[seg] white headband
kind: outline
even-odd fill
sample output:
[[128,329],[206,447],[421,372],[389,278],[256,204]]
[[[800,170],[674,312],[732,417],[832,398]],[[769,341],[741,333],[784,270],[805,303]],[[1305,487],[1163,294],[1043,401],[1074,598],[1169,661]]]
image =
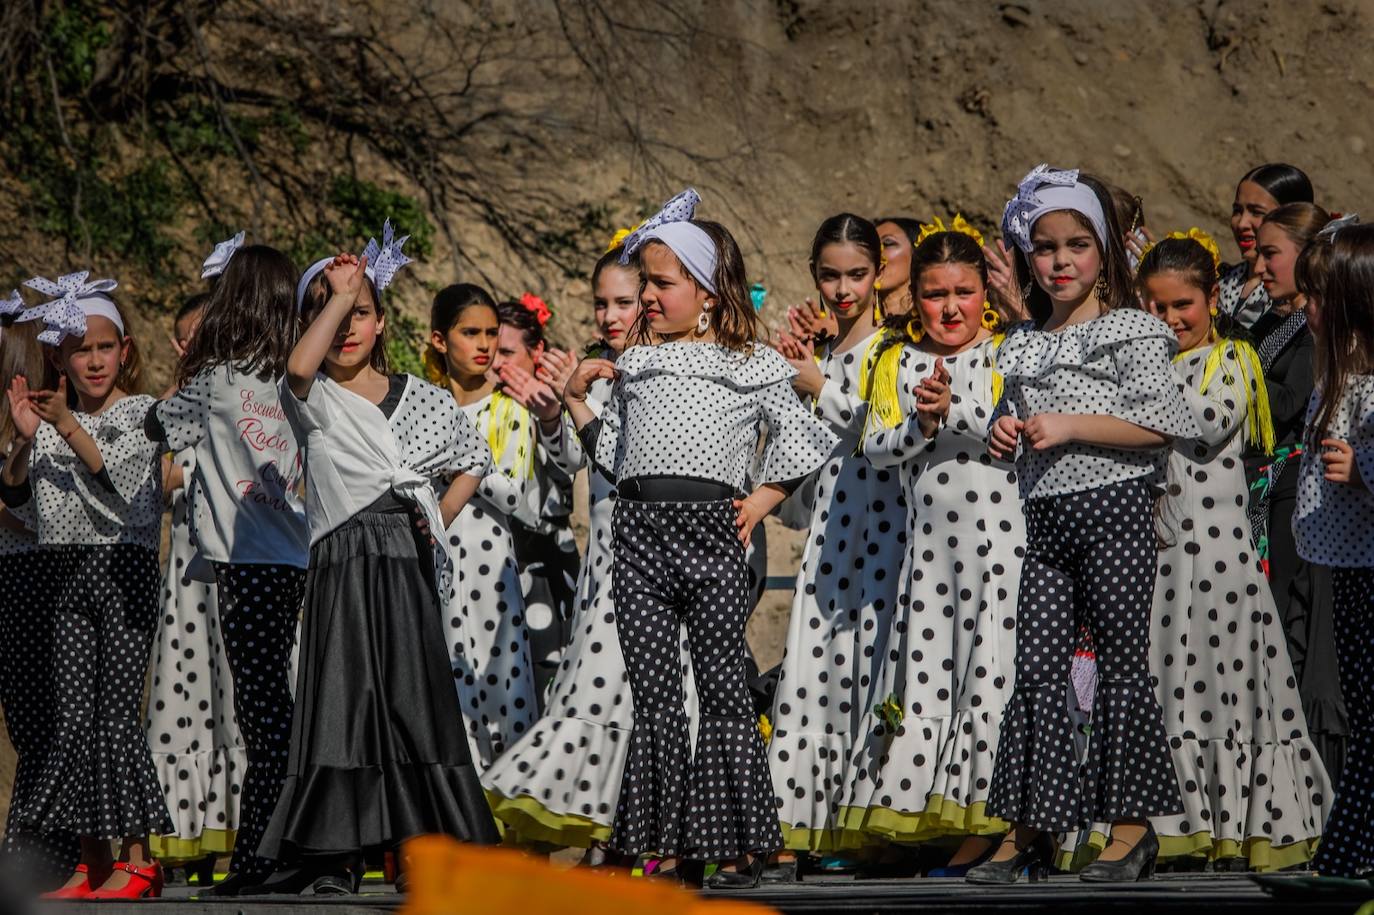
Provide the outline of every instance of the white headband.
[[[370,238],[362,254],[368,261],[365,272],[379,294],[391,284],[397,271],[412,261],[401,250],[411,236],[403,236],[398,239],[394,238],[394,230],[388,217],[384,222],[383,239],[379,245],[375,237]],[[296,289],[296,301],[298,313],[303,310],[304,297],[310,282],[333,261],[334,257],[326,257],[314,263],[302,274]]]
[[114,323],[121,336],[125,336],[125,328],[113,301],[105,294],[117,287],[117,283],[109,278],[86,283],[89,272],[84,271],[62,276],[55,281],[38,276],[25,281],[23,285],[57,298],[27,310],[19,317],[18,321],[43,320],[47,328],[36,338],[44,344],[57,345],[67,336],[84,336],[86,332],[86,318],[92,316],[105,317]]
[[1033,247],[1031,236],[1034,224],[1044,215],[1050,212],[1069,210],[1079,213],[1088,219],[1104,252],[1109,249],[1106,217],[1096,193],[1080,181],[1078,170],[1059,170],[1042,163],[1026,175],[1019,184],[1017,193],[1005,208],[1002,225],[1003,235],[1013,241],[1021,251],[1029,253]]
[[701,286],[714,295],[719,294],[713,279],[719,259],[715,243],[705,231],[690,222],[664,223],[647,231],[641,236],[640,245],[650,240],[660,241],[672,250],[684,267]]

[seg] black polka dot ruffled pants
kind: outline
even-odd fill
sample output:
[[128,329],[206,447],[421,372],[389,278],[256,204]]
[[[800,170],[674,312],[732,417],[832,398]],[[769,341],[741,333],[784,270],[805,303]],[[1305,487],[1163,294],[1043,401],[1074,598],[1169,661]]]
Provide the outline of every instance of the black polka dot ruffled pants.
[[1362,878],[1374,872],[1374,569],[1333,568],[1332,575],[1334,598],[1334,620],[1340,684],[1348,711],[1349,731],[1346,760],[1314,865],[1320,875]]
[[111,839],[171,833],[174,829],[154,767],[141,716],[141,702],[158,615],[159,564],[156,552],[133,544],[67,546],[51,549],[56,589],[48,683],[52,696],[53,730],[31,792],[14,808],[15,821],[42,832],[65,831],[84,837]]
[[250,878],[267,878],[277,866],[273,859],[258,856],[256,852],[278,800],[286,774],[291,732],[293,704],[289,662],[304,592],[305,570],[284,565],[214,564],[221,629],[233,681],[235,715],[246,747],[247,767],[239,804],[239,823],[230,870]]
[[51,670],[54,578],[50,554],[35,548],[27,552],[0,557],[0,703],[3,707],[7,732],[18,757],[9,818],[0,847],[0,885],[12,885],[10,881],[32,881],[41,888],[64,883],[79,861],[79,845],[76,835],[65,830],[48,833],[32,830],[17,822],[15,815],[34,791],[54,727],[52,697],[47,685]]
[[[1168,750],[1161,711],[1151,685],[1148,658],[1151,603],[1156,573],[1157,547],[1151,490],[1141,481],[1128,481],[1081,493],[1026,501],[1027,553],[1022,569],[1017,614],[1016,684],[1004,714],[988,807],[994,815],[1033,829],[1061,832],[1099,822],[1175,814],[1181,810],[1177,782]],[[1068,702],[1078,614],[1090,630],[1096,647],[1099,677],[1086,756],[1080,767]]]
[[[745,551],[738,540],[730,501],[651,503],[620,498],[613,515],[613,594],[618,634],[629,677],[634,707],[634,722],[610,845],[629,854],[654,853],[710,860],[732,859],[746,852],[772,852],[782,845],[767,763],[746,681],[745,625],[751,607]],[[694,758],[689,749],[688,723],[684,709],[679,631],[685,621],[701,716]]]

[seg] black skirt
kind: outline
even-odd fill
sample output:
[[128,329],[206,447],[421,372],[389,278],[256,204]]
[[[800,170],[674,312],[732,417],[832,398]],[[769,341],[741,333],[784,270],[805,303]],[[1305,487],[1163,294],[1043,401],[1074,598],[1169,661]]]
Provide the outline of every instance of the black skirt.
[[291,854],[334,854],[390,846],[417,834],[440,833],[479,843],[496,843],[498,836],[467,745],[435,592],[430,546],[417,531],[413,509],[391,497],[385,497],[312,546],[307,581],[287,778],[258,853],[275,859]]

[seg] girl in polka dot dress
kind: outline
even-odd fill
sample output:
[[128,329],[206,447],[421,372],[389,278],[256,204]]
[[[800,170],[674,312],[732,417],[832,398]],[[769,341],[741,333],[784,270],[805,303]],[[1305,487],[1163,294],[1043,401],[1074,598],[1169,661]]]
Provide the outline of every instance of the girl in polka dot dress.
[[[496,816],[523,840],[591,849],[584,860],[589,864],[616,863],[605,853],[628,754],[633,717],[630,684],[617,635],[612,594],[612,513],[615,502],[614,485],[605,475],[593,472],[589,477],[589,539],[574,597],[571,639],[552,684],[547,712],[525,736],[482,775]],[[592,272],[594,318],[602,340],[585,355],[613,362],[626,347],[627,336],[639,317],[639,273],[633,265],[621,265],[618,245],[599,259]],[[586,464],[585,453],[574,432],[563,427],[561,403],[557,427],[542,440],[551,458],[571,477]],[[599,417],[611,395],[611,381],[601,378],[592,384],[585,404]],[[508,388],[516,375],[503,372]],[[518,378],[522,385],[534,379]]]
[[[162,579],[162,620],[155,645],[146,730],[167,805],[176,827],[171,835],[151,837],[152,851],[163,865],[184,864],[189,872],[212,873],[217,854],[232,852],[239,823],[240,796],[247,767],[246,749],[233,710],[233,684],[221,634],[217,592],[198,557],[190,526],[188,487],[196,470],[195,448],[186,448],[172,456],[164,478],[171,509],[169,547]],[[174,344],[182,356],[202,318],[208,294],[197,294],[185,303],[174,321]]]
[[1266,214],[1288,203],[1313,203],[1315,194],[1308,176],[1296,167],[1281,163],[1269,163],[1250,169],[1237,184],[1231,211],[1230,226],[1242,259],[1237,263],[1220,267],[1218,311],[1230,316],[1243,328],[1251,328],[1271,308],[1272,300],[1256,268],[1259,252],[1258,231]]
[[[158,618],[158,550],[163,502],[160,451],[141,431],[153,399],[138,393],[140,358],[111,292],[113,280],[87,282],[85,272],[48,280],[37,277],[26,284],[54,298],[21,316],[47,325],[39,339],[50,344],[61,375],[56,390],[36,390],[21,376],[12,381],[8,396],[16,435],[3,471],[6,504],[31,513],[54,580],[54,621],[46,684],[57,712],[47,750],[22,805],[11,811],[15,822],[43,834],[62,830],[81,836],[81,864],[55,898],[131,898],[160,895],[163,874],[148,852],[147,834],[170,832],[172,828],[142,726],[140,707],[149,654]],[[110,860],[110,839],[123,839],[119,860]]]
[[1332,568],[1334,616],[1341,688],[1350,714],[1347,759],[1314,866],[1322,875],[1365,878],[1374,872],[1374,713],[1374,669],[1370,666],[1374,637],[1374,226],[1349,224],[1324,233],[1308,245],[1299,263],[1299,287],[1307,297],[1307,313],[1316,342],[1317,386],[1308,411],[1294,528],[1300,555],[1306,560]]
[[452,576],[448,553],[433,534],[444,530],[473,494],[491,464],[489,450],[447,392],[412,376],[389,373],[384,345],[385,314],[379,294],[407,261],[387,225],[382,246],[370,241],[362,259],[346,254],[314,264],[297,284],[297,301],[307,325],[287,360],[280,401],[306,454],[305,495],[311,540],[287,777],[258,853],[266,857],[304,856],[305,866],[269,885],[273,890],[312,887],[317,895],[357,891],[364,849],[393,847],[419,833],[441,833],[484,844],[497,838],[462,726],[441,608]]
[[489,445],[495,463],[473,498],[451,522],[445,534],[456,573],[445,613],[455,680],[475,760],[483,771],[527,732],[538,716],[524,602],[511,530],[511,515],[520,510],[533,477],[535,438],[529,411],[496,388],[491,370],[498,338],[499,322],[496,304],[482,288],[462,283],[440,291],[431,306],[431,375],[443,381],[460,409]]
[[[1003,234],[1019,248],[1018,268],[1035,280],[1027,304],[1036,321],[1014,326],[997,352],[1006,390],[990,433],[990,453],[1001,460],[1014,456],[1025,508],[1028,544],[1018,593],[1016,681],[1004,712],[987,811],[1015,825],[992,858],[967,873],[972,882],[1010,883],[1029,866],[1033,873],[1048,868],[1054,834],[1097,822],[1111,823],[1112,842],[1080,876],[1085,880],[1133,880],[1151,871],[1158,848],[1147,818],[1179,813],[1181,806],[1159,707],[1149,680],[1148,640],[1157,551],[1153,506],[1165,477],[1169,443],[1201,435],[1170,364],[1178,342],[1165,323],[1141,311],[1108,194],[1097,180],[1041,165],[1026,176],[1004,214]],[[1086,621],[1094,641],[1099,677],[1085,759],[1081,765],[1070,703],[1076,617]]]
[[[65,831],[46,833],[29,830],[15,820],[16,811],[25,807],[55,726],[51,691],[39,687],[48,677],[51,662],[55,579],[49,570],[49,556],[39,549],[35,532],[10,510],[0,508],[0,700],[9,740],[18,756],[8,818],[0,848],[0,885],[44,891],[64,883],[78,862],[79,847],[75,835]],[[17,375],[37,386],[47,388],[54,384],[53,369],[36,338],[41,328],[33,323],[14,323],[24,308],[24,300],[17,290],[0,303],[0,383],[7,389]],[[8,454],[16,435],[7,398],[0,398],[0,455]]]
[[1216,260],[1199,239],[1216,246],[1197,232],[1194,237],[1168,237],[1147,251],[1136,277],[1148,311],[1169,323],[1181,347],[1174,365],[1202,436],[1175,440],[1169,458],[1168,493],[1160,509],[1161,546],[1154,592],[1150,646],[1151,664],[1183,806],[1182,815],[1153,819],[1162,859],[1187,856],[1215,860],[1235,857],[1258,871],[1298,865],[1312,857],[1332,795],[1326,772],[1309,736],[1280,620],[1255,551],[1246,514],[1247,490],[1241,453],[1247,441],[1257,448],[1272,448],[1273,434],[1259,359],[1250,345],[1224,336],[1231,319],[1217,310]]
[[958,232],[927,228],[911,259],[915,308],[898,343],[883,352],[877,370],[864,453],[877,466],[898,469],[906,496],[906,546],[898,577],[900,587],[870,701],[865,706],[865,735],[855,749],[847,814],[854,828],[897,842],[912,843],[946,835],[972,835],[937,876],[962,876],[975,861],[991,852],[1007,826],[986,811],[1002,715],[1014,679],[1016,595],[1025,537],[1015,474],[1009,464],[986,455],[987,429],[1001,384],[994,367],[1000,317],[990,304],[981,236],[957,220]]
[[[573,357],[546,344],[543,325],[551,316],[545,303],[528,293],[520,302],[502,302],[498,307],[500,326],[496,351],[490,367],[501,382],[499,390],[525,408],[536,431],[532,479],[524,489],[521,508],[511,516],[511,527],[521,579],[534,673],[534,684],[540,712],[566,642],[579,560],[570,520],[573,507],[572,477],[551,460],[545,441],[562,433],[565,422],[558,395],[541,379],[549,374],[540,367],[546,355],[572,369]],[[531,386],[511,386],[506,377],[533,377]]]
[[[699,197],[687,190],[626,238],[624,259],[639,255],[643,310],[636,332],[654,344],[630,347],[616,362],[588,358],[577,368],[565,392],[568,408],[598,469],[615,479],[613,595],[617,627],[633,694],[635,719],[610,846],[627,854],[657,854],[668,859],[656,873],[675,876],[674,858],[727,862],[708,882],[714,886],[754,885],[768,855],[782,846],[765,753],[745,678],[745,623],[752,604],[745,553],[754,527],[832,453],[835,437],[799,400],[790,385],[795,372],[776,351],[756,342],[755,320],[738,246],[723,226],[690,220]],[[701,716],[695,751],[689,751],[677,634],[685,619]],[[585,404],[589,388],[596,379],[616,380],[611,399],[599,417]],[[761,484],[744,499],[736,496],[757,459]]]
[[[808,535],[797,578],[781,672],[771,714],[774,729],[769,744],[769,765],[786,848],[793,852],[828,853],[850,846],[838,820],[839,806],[851,780],[850,757],[855,741],[867,729],[868,705],[898,587],[897,569],[906,539],[904,504],[894,471],[876,468],[859,451],[868,408],[864,398],[881,334],[873,325],[882,247],[873,224],[850,213],[824,220],[813,239],[810,267],[824,309],[836,316],[839,334],[817,354],[811,340],[782,333],[778,348],[797,373],[792,386],[815,404],[815,412],[838,439],[827,461],[815,474]],[[795,874],[795,865],[783,860],[779,878]]]
[[230,879],[213,889],[216,895],[235,895],[244,888],[259,885],[278,865],[256,850],[278,800],[289,752],[293,700],[289,672],[306,575],[310,537],[297,489],[301,468],[300,448],[279,396],[279,383],[298,331],[295,297],[296,271],[289,258],[273,248],[253,244],[234,252],[210,296],[201,325],[178,368],[176,393],[159,403],[147,421],[148,434],[175,452],[193,447],[197,461],[189,484],[192,533],[200,559],[210,564],[218,600],[219,630],[232,675],[235,715],[249,753]]

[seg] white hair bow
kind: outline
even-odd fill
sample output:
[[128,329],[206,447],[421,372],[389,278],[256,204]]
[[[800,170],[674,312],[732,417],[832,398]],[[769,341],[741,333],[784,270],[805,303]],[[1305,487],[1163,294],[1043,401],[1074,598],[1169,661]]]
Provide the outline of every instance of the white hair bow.
[[1345,228],[1359,224],[1359,215],[1355,212],[1329,221],[1324,227],[1317,232],[1317,237],[1334,241],[1337,234]]
[[87,313],[80,305],[81,300],[117,289],[117,282],[111,279],[103,279],[87,282],[88,270],[61,276],[55,281],[42,277],[35,277],[25,281],[22,285],[56,298],[25,311],[19,321],[43,320],[47,328],[36,338],[43,343],[57,346],[66,335],[81,336],[85,334]]
[[245,231],[241,230],[230,239],[216,243],[213,252],[203,261],[201,278],[206,279],[221,275],[236,252],[243,244],[245,237]]
[[412,261],[402,253],[402,247],[410,239],[409,235],[394,239],[394,230],[389,218],[384,221],[383,237],[380,246],[375,238],[370,238],[362,254],[367,260],[366,272],[370,274],[374,285],[379,293],[390,285],[397,271]]
[[13,289],[7,298],[0,301],[0,325],[11,325],[24,310],[26,306],[21,294],[18,289]]
[[1035,192],[1045,185],[1072,187],[1078,182],[1079,169],[1061,170],[1042,163],[1027,173],[1019,183],[1016,195],[1007,203],[1002,222],[1002,230],[1004,237],[1012,239],[1022,251],[1031,250],[1030,234],[1032,226],[1031,215],[1043,203]]
[[633,253],[648,240],[648,234],[654,229],[665,224],[690,221],[702,199],[694,188],[688,188],[670,199],[656,214],[648,218],[633,230],[622,242],[621,264],[628,264]]

